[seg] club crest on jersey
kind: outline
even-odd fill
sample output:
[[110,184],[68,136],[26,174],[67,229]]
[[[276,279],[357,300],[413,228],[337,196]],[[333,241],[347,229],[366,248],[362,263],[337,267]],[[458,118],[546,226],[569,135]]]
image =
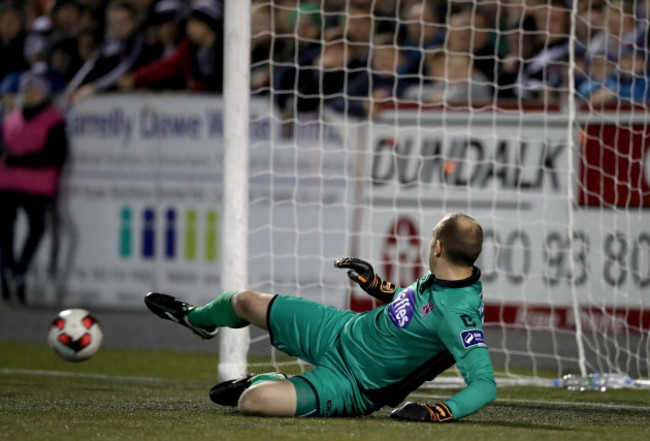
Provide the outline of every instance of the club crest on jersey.
[[460,333],[460,336],[463,343],[464,348],[468,348],[478,346],[487,347],[485,340],[484,335],[482,330],[474,329],[472,330],[467,330]]
[[388,309],[388,315],[391,320],[398,328],[402,329],[407,327],[412,319],[415,308],[415,294],[412,288],[409,287],[403,291],[393,300]]
[[431,302],[429,302],[419,308],[420,316],[421,314],[422,319],[426,319],[426,318],[435,308]]

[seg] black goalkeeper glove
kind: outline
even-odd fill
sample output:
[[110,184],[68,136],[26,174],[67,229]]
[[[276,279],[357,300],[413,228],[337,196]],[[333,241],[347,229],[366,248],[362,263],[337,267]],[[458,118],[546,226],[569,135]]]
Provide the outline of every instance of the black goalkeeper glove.
[[367,262],[358,258],[348,257],[342,257],[334,261],[334,266],[338,268],[346,268],[350,269],[347,273],[349,278],[356,283],[367,293],[385,303],[391,302],[396,291],[396,286],[389,282],[383,280],[375,274],[371,265]]
[[405,421],[426,422],[448,422],[453,420],[453,416],[448,406],[442,403],[438,403],[431,405],[412,402],[408,402],[400,407],[395,409],[391,412],[390,417],[396,419]]

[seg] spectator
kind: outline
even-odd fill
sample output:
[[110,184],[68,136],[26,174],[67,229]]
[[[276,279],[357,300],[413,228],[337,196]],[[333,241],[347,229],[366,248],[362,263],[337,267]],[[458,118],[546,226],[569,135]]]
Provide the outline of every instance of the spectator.
[[337,15],[345,10],[347,2],[347,0],[324,0],[321,2],[327,29],[328,28],[338,26],[338,21],[339,17]]
[[290,35],[287,41],[288,60],[299,63],[302,55],[319,48],[320,44],[320,37],[322,25],[322,17],[320,7],[320,3],[310,2],[305,2],[291,9],[286,16],[287,23],[286,30]]
[[485,9],[477,8],[470,13],[470,20],[471,30],[469,39],[473,57],[473,66],[487,78],[492,84],[499,75],[499,60],[503,54],[505,47],[500,47],[494,32],[494,23],[491,17]]
[[75,0],[57,0],[53,2],[51,14],[52,18],[52,25],[55,38],[61,39],[66,38],[74,38],[83,27],[84,25],[81,19],[82,17],[82,9],[79,3]]
[[222,11],[221,4],[211,0],[198,0],[192,7],[190,16],[187,23],[187,37],[170,56],[142,67],[131,74],[126,75],[119,80],[119,87],[125,91],[137,87],[154,87],[168,81],[178,79],[185,88],[196,91],[205,91],[221,93],[223,85],[223,52]]
[[[21,6],[25,32],[33,31],[32,25],[35,20],[46,12],[39,4],[37,0],[24,0],[20,1],[14,0],[8,0],[9,1],[14,2]],[[6,2],[7,0],[3,0]]]
[[285,61],[294,59],[296,48],[293,24],[289,28],[290,24],[289,16],[297,7],[297,0],[275,0],[270,4],[271,12],[271,22],[273,27],[274,37],[274,58],[278,61]]
[[577,53],[584,56],[591,40],[604,29],[604,0],[579,0],[577,4],[577,10],[575,26],[577,45],[576,49]]
[[642,104],[648,102],[650,95],[650,84],[646,75],[647,65],[647,52],[629,49],[619,54],[619,61],[617,64],[617,69],[610,73],[602,84],[593,84],[588,93],[588,98],[591,105],[598,106],[617,103],[634,104]]
[[320,110],[324,99],[328,99],[343,88],[348,82],[353,81],[356,75],[365,65],[365,60],[362,65],[359,58],[355,58],[355,51],[347,49],[348,42],[343,40],[342,28],[333,28],[326,32],[324,44],[321,48],[320,54],[314,59],[312,65],[306,67],[301,71],[297,88],[295,108],[300,112],[308,112]]
[[[37,33],[33,33],[26,36],[24,48],[24,56],[31,70],[44,74],[48,79],[53,93],[57,94],[63,91],[65,87],[64,81],[61,75],[47,64],[47,40],[45,36]],[[20,80],[23,75],[28,70],[9,73],[0,84],[0,92],[5,110],[9,111],[13,110],[15,97],[19,93]]]
[[[63,115],[50,102],[51,86],[46,76],[29,72],[21,78],[22,108],[12,112],[3,124],[2,144],[0,148],[0,236],[0,275],[4,300],[9,300],[12,293],[22,305],[26,303],[25,276],[44,232],[46,214],[55,202],[58,191],[58,182],[61,168],[66,158],[68,145]],[[22,210],[26,213],[28,221],[28,235],[18,255],[14,255],[14,226],[18,210]]]
[[497,19],[497,26],[500,31],[505,48],[505,54],[499,65],[499,75],[497,81],[499,99],[509,99],[517,97],[515,91],[517,78],[524,62],[532,58],[538,50],[535,38],[537,34],[537,26],[534,18],[525,6],[525,2],[521,0],[506,0],[501,8],[501,14]]
[[[477,8],[464,8],[449,17],[448,29],[445,42],[445,48],[450,54],[457,55],[469,54],[471,58],[472,69],[481,73],[480,77],[483,81],[487,80],[493,90],[495,79],[499,77],[498,50],[495,46],[493,27],[485,10]],[[427,62],[427,66],[432,65]]]
[[322,19],[320,7],[320,3],[307,2],[300,4],[298,10],[292,10],[288,16],[288,30],[294,34],[300,50],[307,50],[315,44],[318,44],[318,39],[321,33]]
[[474,64],[478,69],[480,65],[486,72],[481,71],[486,76],[494,77],[495,60],[494,47],[489,43],[488,23],[484,16],[479,11],[475,11],[468,9],[464,9],[459,12],[452,15],[449,19],[445,41],[444,49],[453,54],[471,54],[475,60]]
[[321,55],[320,31],[322,22],[319,5],[314,3],[303,3],[300,8],[289,15],[289,29],[295,29],[295,44],[298,51],[292,64],[285,64],[276,70],[274,85],[275,94],[274,100],[281,112],[283,120],[288,120],[292,118],[296,110],[305,110],[300,108],[296,109],[297,104],[296,91],[304,81],[310,81],[316,59]]
[[515,93],[518,97],[530,100],[557,101],[560,97],[561,89],[564,85],[566,68],[568,60],[569,44],[568,32],[569,28],[569,11],[566,7],[563,0],[554,0],[546,4],[541,4],[534,9],[534,16],[537,30],[536,53],[532,59],[522,60],[516,82]]
[[113,0],[108,6],[106,19],[107,33],[103,45],[84,64],[71,81],[67,89],[69,100],[73,102],[89,96],[99,91],[108,90],[116,86],[118,80],[129,71],[151,61],[153,57],[144,50],[145,43],[143,34],[137,30],[136,12],[129,2],[125,0]]
[[405,93],[404,98],[426,103],[440,104],[489,103],[492,99],[492,91],[491,84],[487,77],[478,70],[473,67],[472,58],[468,53],[438,51],[428,55],[426,60],[427,70],[434,81],[421,87],[416,85],[409,87]]
[[25,39],[23,17],[21,9],[17,6],[10,2],[6,2],[0,5],[0,61],[0,80],[4,78],[9,72],[20,71],[24,70],[28,67],[26,62],[23,57],[24,39]]
[[615,69],[612,63],[607,60],[604,56],[596,56],[584,63],[585,69],[584,73],[580,72],[576,79],[576,86],[579,97],[587,100],[592,93],[604,86],[605,82],[609,76]]
[[[487,33],[487,24],[484,20],[482,15],[471,9],[459,8],[449,19],[444,45],[428,54],[422,67],[422,71],[427,75],[420,79],[420,84],[411,86],[405,94],[405,98],[418,101],[431,102],[451,102],[455,103],[478,102],[486,102],[491,99],[492,91],[492,81],[482,72],[476,68],[475,59],[484,62],[480,64],[494,76],[495,64],[494,49],[489,43]],[[478,57],[475,53],[479,51],[491,52],[491,56]],[[454,74],[453,67],[460,69]]]
[[274,46],[274,40],[272,24],[272,9],[270,5],[266,4],[259,4],[253,3],[251,11],[251,89],[254,92],[259,92],[270,85],[272,62],[276,60],[275,53],[278,48],[280,53],[282,49]]
[[351,4],[347,13],[340,16],[337,25],[325,31],[327,35],[326,40],[332,42],[338,38],[345,44],[341,47],[345,50],[345,56],[348,69],[355,73],[360,69],[367,67],[367,62],[368,52],[372,44],[374,32],[373,17],[363,6],[357,6]]
[[[71,63],[77,48],[77,36],[83,30],[82,7],[78,1],[70,0],[57,0],[52,3],[52,7],[50,12],[51,18],[41,17],[39,19],[49,19],[51,28],[49,32],[50,54],[56,52],[56,56],[49,59],[56,64],[55,68],[60,74],[64,76],[67,84],[82,65],[75,63]],[[65,61],[65,67],[62,65]]]
[[370,69],[361,72],[340,91],[329,103],[335,110],[358,116],[372,115],[380,104],[392,103],[403,95],[404,91],[412,84],[413,80],[400,75],[407,63],[407,58],[397,46],[393,44],[393,34],[379,34],[374,40],[370,56]]
[[[63,78],[66,84],[70,83],[79,70],[93,55],[97,49],[100,41],[98,34],[98,30],[94,27],[89,27],[81,30],[75,39],[54,40],[51,45],[49,52],[49,62],[52,68],[58,72]],[[69,43],[73,43],[72,47]]]
[[646,47],[647,30],[642,21],[637,24],[635,10],[633,2],[618,0],[611,0],[605,7],[605,11],[604,16],[605,26],[603,30],[595,35],[588,44],[586,56],[588,59],[598,55],[603,55],[611,61],[617,61],[622,52],[628,50],[634,50]]
[[[375,34],[394,33],[398,29],[397,4],[396,0],[375,0],[372,4],[373,8],[372,9],[373,29]],[[399,6],[404,5],[404,1],[401,1]]]
[[107,0],[76,0],[82,9],[82,14],[81,23],[83,28],[95,27],[105,22],[106,6]]
[[176,49],[185,36],[184,29],[186,13],[184,4],[179,0],[162,0],[155,4],[149,21],[152,40],[151,44],[156,58],[162,58],[171,55]]
[[[163,59],[172,55],[186,37],[185,32],[185,23],[186,15],[185,5],[179,0],[162,0],[155,4],[151,13],[147,19],[148,27],[146,31],[147,35],[147,50],[151,52],[155,60]],[[149,86],[150,88],[160,90],[176,90],[185,88],[185,80],[182,75],[177,75],[173,78]]]
[[344,36],[348,44],[348,50],[354,51],[353,57],[356,58],[367,52],[371,44],[373,37],[373,17],[362,8],[351,6],[347,14],[345,14],[345,18],[340,25],[344,30]]
[[401,43],[406,60],[405,60],[403,73],[418,74],[423,74],[424,54],[434,48],[442,45],[445,40],[445,32],[443,27],[439,25],[440,20],[436,11],[428,2],[418,2],[413,4],[407,9],[403,19],[406,24],[406,35],[404,39]]
[[148,24],[148,20],[152,18],[154,14],[154,10],[159,0],[129,0],[135,11],[138,22]]

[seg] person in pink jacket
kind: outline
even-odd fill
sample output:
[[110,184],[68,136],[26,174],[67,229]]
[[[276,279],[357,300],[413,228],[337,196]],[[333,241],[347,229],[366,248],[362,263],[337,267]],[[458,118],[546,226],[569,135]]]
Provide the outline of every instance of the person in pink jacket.
[[[59,178],[62,166],[67,156],[68,144],[63,114],[50,103],[51,86],[46,76],[33,72],[28,72],[21,77],[20,88],[21,107],[9,114],[2,125],[2,136],[0,144],[0,271],[3,301],[14,300],[22,304],[26,304],[25,291],[25,275],[44,233],[47,214],[57,198]],[[28,222],[27,238],[21,243],[19,252],[15,254],[15,226],[19,209],[25,212]]]

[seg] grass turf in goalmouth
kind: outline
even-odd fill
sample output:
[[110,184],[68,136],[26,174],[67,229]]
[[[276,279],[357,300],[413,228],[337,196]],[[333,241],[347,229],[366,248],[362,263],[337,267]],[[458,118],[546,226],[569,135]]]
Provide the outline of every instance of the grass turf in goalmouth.
[[[46,346],[0,343],[0,439],[25,441],[38,440],[129,440],[283,440],[420,440],[546,440],[621,440],[646,438],[650,424],[650,391],[624,389],[604,392],[572,392],[561,389],[516,386],[500,388],[497,400],[480,411],[458,422],[449,424],[405,423],[389,419],[389,408],[363,418],[260,418],[240,416],[234,409],[218,406],[209,401],[208,390],[216,381],[217,360],[215,356],[204,354],[187,354],[103,349],[91,360],[81,363],[67,363],[56,358]],[[409,399],[420,401],[438,401],[455,393],[455,389],[428,389],[415,392]]]

